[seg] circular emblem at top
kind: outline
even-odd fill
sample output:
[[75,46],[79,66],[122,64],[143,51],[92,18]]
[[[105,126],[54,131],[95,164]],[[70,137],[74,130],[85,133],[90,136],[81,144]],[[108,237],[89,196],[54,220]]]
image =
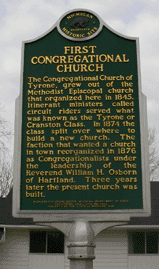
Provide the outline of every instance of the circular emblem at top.
[[75,41],[83,41],[91,39],[95,37],[101,31],[102,27],[100,20],[97,15],[89,11],[78,9],[80,10],[73,10],[63,15],[60,19],[57,27],[60,34],[64,36],[66,38]]

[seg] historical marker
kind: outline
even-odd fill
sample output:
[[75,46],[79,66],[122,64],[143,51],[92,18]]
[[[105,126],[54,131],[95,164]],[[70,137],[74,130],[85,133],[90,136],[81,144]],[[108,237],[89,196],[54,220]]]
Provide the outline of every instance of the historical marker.
[[99,213],[105,215],[109,213],[114,214],[124,213],[131,215],[146,214],[148,211],[149,197],[146,203],[146,196],[149,192],[148,175],[148,158],[146,133],[147,127],[144,116],[145,112],[144,98],[140,88],[140,74],[138,44],[138,39],[125,37],[111,29],[93,12],[84,10],[73,10],[62,16],[53,28],[44,35],[36,39],[23,44],[23,59],[21,90],[19,105],[19,111],[16,115],[21,117],[21,122],[16,121],[17,137],[15,149],[15,165],[14,214],[54,213],[63,214],[73,214],[80,213],[95,214]]

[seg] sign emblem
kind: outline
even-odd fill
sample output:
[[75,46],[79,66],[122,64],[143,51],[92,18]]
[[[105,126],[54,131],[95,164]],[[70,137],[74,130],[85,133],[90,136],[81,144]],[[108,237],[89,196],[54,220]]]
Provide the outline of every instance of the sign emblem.
[[60,33],[61,34],[68,39],[81,41],[86,40],[87,40],[94,37],[101,31],[102,27],[101,22],[100,24],[100,19],[98,19],[97,15],[94,14],[86,11],[78,11],[69,13],[71,12],[64,15],[59,21],[58,30]]

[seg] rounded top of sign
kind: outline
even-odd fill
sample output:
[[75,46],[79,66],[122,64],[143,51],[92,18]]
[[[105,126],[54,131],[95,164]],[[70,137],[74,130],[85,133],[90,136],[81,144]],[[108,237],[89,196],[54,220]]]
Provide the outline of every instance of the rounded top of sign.
[[83,41],[91,39],[98,35],[101,30],[102,30],[102,26],[103,26],[100,19],[97,14],[91,11],[87,10],[79,9],[75,9],[77,10],[73,10],[66,13],[60,18],[58,23],[57,28],[60,34],[66,38],[73,41]]

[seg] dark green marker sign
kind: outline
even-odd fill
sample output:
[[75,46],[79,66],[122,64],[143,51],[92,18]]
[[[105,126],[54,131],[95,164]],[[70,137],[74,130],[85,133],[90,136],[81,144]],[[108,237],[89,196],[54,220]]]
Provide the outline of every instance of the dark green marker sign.
[[137,210],[141,213],[144,208],[143,176],[142,171],[145,164],[142,158],[143,135],[144,125],[143,121],[141,93],[139,87],[138,46],[136,38],[126,38],[115,32],[105,25],[97,15],[90,11],[76,10],[66,14],[61,18],[53,29],[43,36],[33,41],[24,43],[24,61],[22,90],[22,126],[20,167],[20,211],[56,212],[63,211],[104,212],[131,212]]

